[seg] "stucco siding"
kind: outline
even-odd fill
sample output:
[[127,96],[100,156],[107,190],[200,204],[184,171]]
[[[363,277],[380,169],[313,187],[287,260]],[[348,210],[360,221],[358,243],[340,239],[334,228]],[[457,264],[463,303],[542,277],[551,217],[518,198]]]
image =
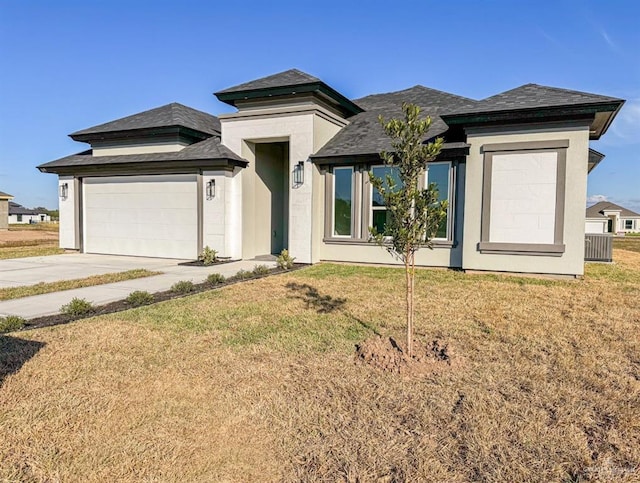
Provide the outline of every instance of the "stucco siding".
[[95,142],[92,146],[92,154],[96,157],[104,156],[125,155],[153,153],[174,152],[181,150],[188,145],[186,143],[172,142],[147,142],[143,143],[136,143],[102,146],[96,145]]
[[0,230],[7,230],[8,228],[8,200],[4,199],[0,199]]
[[[538,126],[503,129],[492,132],[487,129],[467,130],[467,141],[471,146],[467,161],[467,172],[464,233],[465,237],[462,265],[463,269],[578,275],[582,275],[584,268],[584,239],[587,167],[589,130],[587,125],[574,124],[564,126],[542,127]],[[562,241],[565,246],[564,251],[560,256],[540,255],[481,253],[478,248],[481,238],[483,201],[484,159],[483,145],[510,143],[526,143],[551,140],[568,140],[569,145],[566,151],[566,181],[564,185],[564,217],[562,235]]]
[[63,199],[59,199],[59,247],[67,249],[80,249],[80,235],[77,224],[79,215],[79,209],[78,205],[80,196],[79,189],[79,181],[71,176],[59,176],[58,189],[63,185],[67,185],[67,197]]

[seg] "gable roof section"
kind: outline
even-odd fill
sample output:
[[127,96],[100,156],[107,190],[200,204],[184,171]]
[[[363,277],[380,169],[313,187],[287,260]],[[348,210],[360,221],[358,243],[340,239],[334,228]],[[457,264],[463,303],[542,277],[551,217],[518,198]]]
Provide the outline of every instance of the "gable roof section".
[[316,77],[296,69],[292,69],[261,78],[219,91],[214,94],[219,100],[233,106],[239,101],[254,99],[268,99],[281,96],[290,96],[298,94],[311,93],[321,97],[338,108],[348,117],[363,111],[361,107]]
[[185,128],[208,135],[204,137],[220,133],[220,122],[218,118],[207,113],[176,103],[166,105],[102,124],[72,133],[70,137],[77,141],[88,141],[99,138],[103,135],[162,128]]
[[606,201],[601,201],[591,206],[586,209],[586,218],[606,218],[603,211],[620,211],[620,217],[640,217],[640,214],[634,212],[618,205],[614,203]]
[[133,170],[151,168],[161,171],[168,168],[173,172],[188,171],[194,168],[218,167],[218,168],[238,166],[245,167],[249,163],[222,144],[216,135],[203,141],[190,145],[179,151],[173,152],[151,153],[124,155],[100,156],[96,157],[92,155],[92,149],[56,160],[38,166],[39,171],[49,173],[68,174],[98,170],[105,172],[116,170]]
[[[422,116],[431,116],[432,124],[428,133],[429,139],[444,134],[449,128],[440,116],[440,113],[475,104],[475,100],[418,85],[408,89],[383,94],[371,95],[354,101],[367,110],[350,119],[351,123],[340,131],[311,158],[318,162],[332,158],[354,156],[370,156],[377,155],[383,150],[391,149],[390,139],[385,134],[378,120],[378,116],[382,115],[386,119],[402,117],[402,102],[415,103],[423,109]],[[460,148],[466,146],[459,143],[451,143],[444,148]]]
[[598,139],[606,130],[625,101],[617,98],[577,91],[534,84],[527,84],[481,100],[473,106],[467,106],[447,112],[443,117],[447,124],[476,124],[490,122],[546,121],[557,119],[587,119],[591,120],[590,139]]
[[7,200],[15,198],[13,196],[7,193],[6,193],[0,191],[0,200]]

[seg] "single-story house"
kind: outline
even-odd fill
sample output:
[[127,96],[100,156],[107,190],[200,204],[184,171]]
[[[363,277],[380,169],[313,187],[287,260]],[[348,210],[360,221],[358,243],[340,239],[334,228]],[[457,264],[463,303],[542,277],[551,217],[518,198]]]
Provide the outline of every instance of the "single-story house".
[[15,202],[9,202],[8,213],[8,224],[30,224],[44,222],[50,222],[51,219],[49,214],[41,210],[37,210],[29,209]]
[[615,234],[636,233],[640,233],[640,214],[634,212],[630,210],[611,202],[605,201],[601,201],[591,206],[586,209],[585,233],[610,233]]
[[336,261],[370,263],[399,263],[383,249],[369,241],[369,226],[383,227],[387,214],[366,173],[385,174],[379,153],[391,146],[377,119],[402,116],[402,102],[417,104],[434,120],[428,137],[444,136],[445,142],[441,155],[427,166],[424,183],[437,183],[441,197],[449,200],[448,216],[432,249],[419,250],[416,263],[422,266],[439,266],[459,269],[582,275],[584,252],[584,214],[587,174],[592,164],[588,142],[603,136],[625,101],[613,97],[529,84],[478,101],[418,85],[401,91],[370,95],[353,101],[315,76],[293,69],[216,92],[217,99],[236,108],[236,112],[218,117],[174,103],[72,133],[71,138],[91,145],[90,149],[39,166],[40,171],[59,175],[60,246],[85,252],[193,259],[207,245],[223,256],[247,259],[280,252],[285,247],[301,263]]
[[12,198],[13,200],[13,196],[9,194],[0,191],[0,230],[8,230],[9,203]]

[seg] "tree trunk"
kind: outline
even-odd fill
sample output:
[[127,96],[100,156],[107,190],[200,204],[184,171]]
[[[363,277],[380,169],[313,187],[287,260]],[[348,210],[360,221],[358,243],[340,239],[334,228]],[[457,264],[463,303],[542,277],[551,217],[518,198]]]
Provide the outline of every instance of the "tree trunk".
[[410,254],[408,252],[405,257],[406,290],[406,302],[407,312],[406,316],[407,324],[407,354],[410,359],[413,355],[413,289]]

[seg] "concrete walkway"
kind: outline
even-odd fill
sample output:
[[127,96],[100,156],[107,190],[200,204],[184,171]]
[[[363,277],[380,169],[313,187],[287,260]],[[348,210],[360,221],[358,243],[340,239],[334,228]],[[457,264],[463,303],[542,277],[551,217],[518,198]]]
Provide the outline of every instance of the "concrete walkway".
[[210,273],[219,273],[229,278],[241,269],[252,270],[256,264],[263,264],[275,268],[275,262],[269,261],[245,260],[206,267],[183,266],[178,264],[184,260],[157,259],[153,258],[84,254],[66,254],[53,256],[0,260],[0,287],[8,287],[34,285],[40,282],[50,282],[82,278],[90,276],[142,268],[150,270],[163,272],[161,275],[34,296],[4,301],[0,301],[0,316],[15,315],[28,319],[59,313],[61,307],[75,297],[83,298],[97,305],[124,299],[134,290],[143,290],[151,293],[168,290],[176,281],[187,280],[197,283],[204,281]]

